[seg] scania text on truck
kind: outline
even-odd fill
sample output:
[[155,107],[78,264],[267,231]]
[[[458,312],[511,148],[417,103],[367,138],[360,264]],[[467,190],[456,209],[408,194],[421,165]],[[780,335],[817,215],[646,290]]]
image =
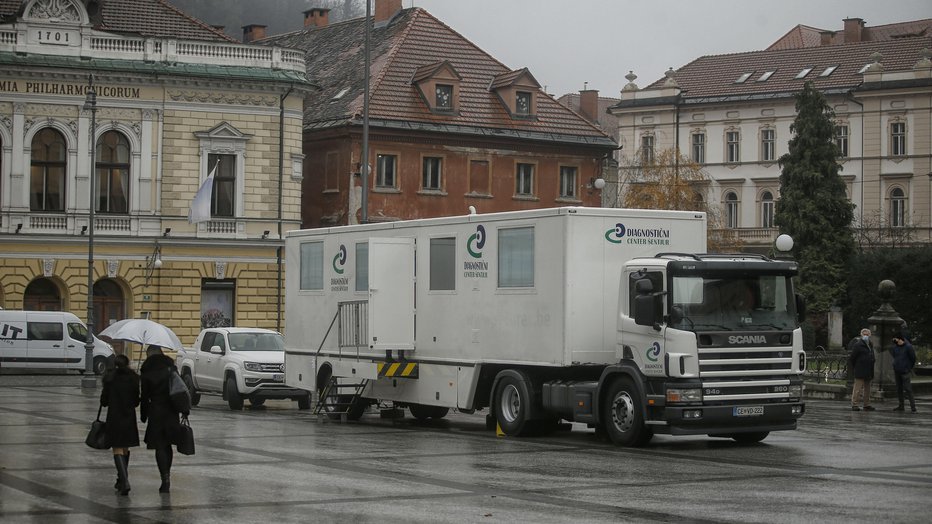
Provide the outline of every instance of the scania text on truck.
[[561,419],[588,424],[620,445],[644,445],[656,434],[720,436],[744,442],[761,441],[770,431],[794,429],[804,410],[801,375],[806,366],[798,320],[803,305],[792,289],[796,263],[753,255],[706,255],[706,218],[699,212],[583,208],[558,208],[292,231],[287,236],[285,379],[287,385],[318,393],[317,409],[334,417],[359,418],[370,404],[407,408],[416,419],[441,418],[451,409],[469,412],[490,408],[490,421],[512,436],[552,429]]

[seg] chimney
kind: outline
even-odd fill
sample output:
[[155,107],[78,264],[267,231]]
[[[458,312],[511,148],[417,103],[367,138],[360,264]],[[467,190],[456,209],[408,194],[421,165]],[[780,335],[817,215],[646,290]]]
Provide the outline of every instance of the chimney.
[[860,18],[847,18],[843,20],[844,24],[844,39],[845,43],[854,43],[861,42],[862,38],[862,32],[864,25],[864,20]]
[[580,113],[592,122],[598,122],[598,108],[599,90],[594,90],[585,89],[580,91]]
[[250,43],[254,41],[262,39],[266,37],[266,25],[252,24],[241,27],[243,30],[243,43]]
[[396,13],[402,9],[402,0],[375,0],[374,24],[385,23],[391,20]]
[[326,27],[329,22],[329,13],[330,9],[324,8],[313,8],[303,12],[304,16],[304,28],[315,27]]
[[820,45],[824,46],[832,44],[836,33],[833,31],[820,31]]

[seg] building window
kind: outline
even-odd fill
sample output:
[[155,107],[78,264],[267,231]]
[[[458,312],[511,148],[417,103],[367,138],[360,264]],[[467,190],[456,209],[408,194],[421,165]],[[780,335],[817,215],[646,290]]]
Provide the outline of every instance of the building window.
[[67,149],[65,140],[61,133],[52,128],[45,128],[34,136],[31,146],[30,203],[30,211],[39,211],[60,212],[64,211]]
[[442,189],[442,158],[438,157],[423,157],[422,188],[426,190],[433,190],[438,191]]
[[376,187],[383,188],[394,188],[396,184],[396,178],[397,156],[393,155],[377,154],[376,182]]
[[560,198],[574,199],[577,197],[577,193],[576,189],[577,185],[577,177],[578,169],[574,166],[560,166]]
[[516,170],[516,187],[515,194],[521,196],[530,196],[534,194],[534,170],[535,166],[533,164],[519,163],[518,162]]
[[761,160],[766,162],[775,160],[775,129],[766,128],[761,130]]
[[534,287],[534,227],[528,227],[522,228],[502,229],[498,231],[498,288],[504,288]]
[[470,193],[478,195],[488,195],[491,193],[490,184],[490,177],[489,162],[485,160],[470,160],[469,183],[469,187]]
[[900,188],[894,188],[890,193],[890,225],[893,227],[906,227],[906,208],[907,202],[905,192]]
[[731,163],[736,163],[740,161],[740,133],[737,131],[728,131],[726,134],[726,162]]
[[115,131],[108,131],[101,136],[97,143],[96,160],[97,185],[96,190],[96,211],[104,213],[128,213],[128,200],[130,165],[130,148],[128,140],[122,133]]
[[725,194],[724,202],[726,225],[727,228],[734,229],[738,227],[738,206],[739,202],[736,192],[730,191]]
[[360,292],[366,292],[369,290],[368,283],[368,257],[368,243],[366,242],[356,244],[355,253],[355,266],[356,272],[355,291]]
[[455,290],[456,264],[455,251],[455,237],[449,237],[445,238],[434,238],[430,239],[430,255],[429,266],[430,272],[429,279],[429,289],[433,291],[450,291]]
[[229,279],[220,280],[210,279],[202,279],[201,290],[201,329],[234,326],[235,284],[235,280]]
[[847,125],[835,125],[835,142],[837,146],[840,157],[848,157],[849,153],[848,147],[849,129]]
[[765,191],[761,196],[761,227],[766,228],[774,228],[774,221],[775,203],[773,198],[773,194],[769,191]]
[[235,216],[236,156],[227,154],[208,154],[208,164],[214,172],[214,177],[211,202],[211,217],[224,217],[231,218]]
[[299,269],[300,277],[300,290],[323,290],[323,242],[308,242],[300,244],[300,265]]
[[532,97],[531,93],[527,92],[518,91],[516,94],[516,114],[524,116],[529,116],[531,113]]
[[641,158],[642,164],[654,164],[654,135],[643,135],[641,138]]
[[705,133],[698,132],[691,135],[691,160],[698,164],[705,164]]
[[895,122],[891,124],[891,156],[906,156],[906,124],[903,122]]
[[453,86],[449,85],[437,84],[435,90],[435,105],[436,109],[449,111],[453,109]]

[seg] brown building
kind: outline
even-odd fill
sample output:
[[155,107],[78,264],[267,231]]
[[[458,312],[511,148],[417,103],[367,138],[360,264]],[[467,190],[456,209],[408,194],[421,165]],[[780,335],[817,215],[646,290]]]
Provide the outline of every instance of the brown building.
[[[597,126],[547,95],[528,69],[511,70],[421,8],[401,9],[402,0],[376,0],[371,41],[368,162],[372,169],[368,178],[368,221],[383,221],[465,214],[472,205],[481,213],[569,205],[599,206],[602,193],[594,187],[594,180],[603,176],[603,166],[615,147],[614,141]],[[310,95],[306,103],[304,123],[305,174],[302,201],[303,226],[312,227],[356,223],[363,219],[361,167],[365,89],[365,17],[329,25],[325,8],[306,11],[304,30],[266,38],[258,43],[305,50],[308,76],[322,91]]]

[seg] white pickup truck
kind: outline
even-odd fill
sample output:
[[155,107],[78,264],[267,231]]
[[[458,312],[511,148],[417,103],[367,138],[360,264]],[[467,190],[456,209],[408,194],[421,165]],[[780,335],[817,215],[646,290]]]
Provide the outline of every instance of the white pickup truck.
[[176,365],[191,394],[192,405],[197,405],[202,392],[221,393],[233,411],[242,409],[246,398],[254,408],[263,405],[266,399],[289,399],[297,401],[299,409],[310,409],[310,396],[307,391],[287,386],[284,382],[284,345],[282,335],[275,331],[258,328],[205,328],[198,336],[194,346],[177,352]]

